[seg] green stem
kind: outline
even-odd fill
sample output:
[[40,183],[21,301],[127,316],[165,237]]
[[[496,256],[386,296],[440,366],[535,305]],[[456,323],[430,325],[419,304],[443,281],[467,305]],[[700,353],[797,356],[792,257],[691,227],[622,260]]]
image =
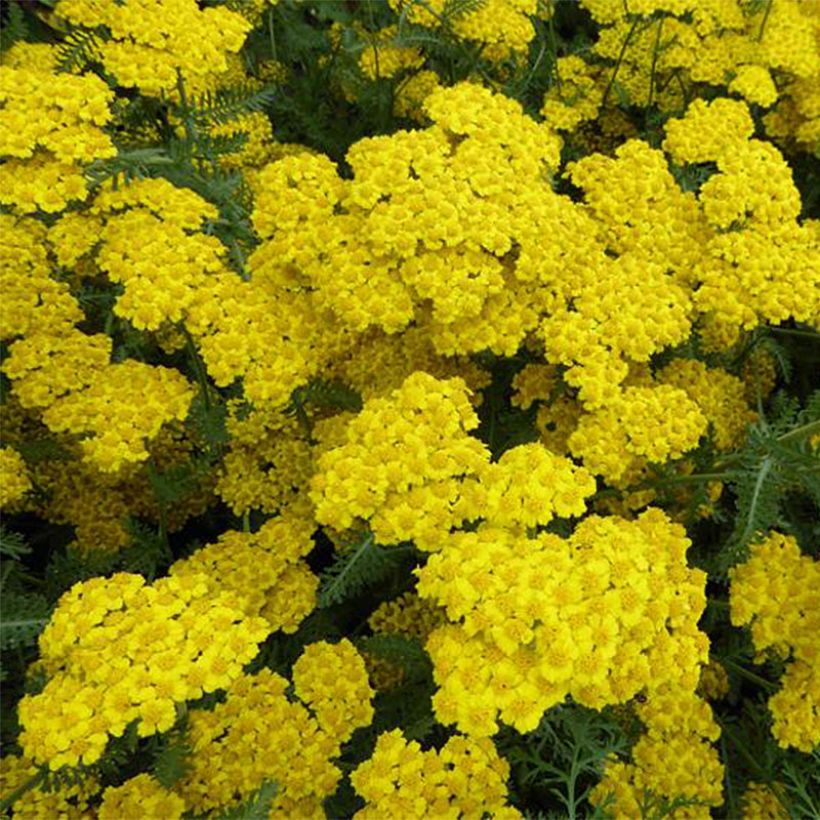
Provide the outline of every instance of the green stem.
[[647,109],[652,107],[655,88],[655,82],[657,62],[659,54],[661,34],[665,17],[661,17],[658,22],[658,26],[654,45],[651,66],[650,79],[649,96],[647,105]]
[[778,437],[778,442],[782,443],[797,440],[820,433],[820,419],[801,426],[793,430]]
[[757,37],[757,41],[761,43],[763,36],[764,32],[771,10],[773,4],[773,0],[768,0],[759,31]]
[[716,719],[723,733],[730,739],[732,743],[746,761],[749,766],[756,774],[759,779],[765,782],[766,778],[766,773],[754,757],[740,741],[733,731],[729,729],[728,725]]
[[250,519],[249,512],[247,509],[242,516],[242,530],[245,534],[250,532]]
[[734,670],[737,674],[758,685],[770,691],[775,691],[779,688],[777,685],[748,670],[739,664],[728,658],[724,658],[720,660],[724,665]]
[[810,338],[816,341],[820,341],[820,333],[815,331],[811,331],[796,329],[776,327],[770,327],[769,330],[774,333],[792,335],[806,338]]
[[274,12],[272,7],[268,14],[268,23],[269,35],[271,50],[271,56],[273,61],[277,61],[277,53],[274,29]]
[[550,43],[552,55],[552,65],[559,94],[561,96],[561,81],[557,63],[558,55],[557,39],[555,33],[554,23],[555,5],[556,4],[552,3],[552,11],[548,19],[548,27]]
[[46,780],[48,773],[47,768],[41,769],[27,781],[20,786],[5,797],[0,800],[0,814],[4,814],[19,798],[29,791],[37,787]]
[[204,366],[195,345],[193,338],[187,329],[182,325],[182,331],[186,341],[186,349],[193,363],[193,367],[200,391],[205,409],[209,410],[211,406],[210,402],[208,381]]
[[186,134],[186,138],[191,145],[195,144],[196,138],[195,131],[192,120],[188,101],[181,70],[177,67],[177,88],[180,98],[180,106],[183,116],[183,122]]
[[607,100],[621,65],[627,48],[640,22],[640,18],[636,18],[631,27],[622,45],[612,74],[604,92],[601,103],[601,109],[605,108]]
[[677,476],[657,481],[648,482],[645,486],[658,487],[680,484],[693,483],[700,483],[710,481],[724,481],[731,475],[727,472],[716,472],[712,473],[706,473]]

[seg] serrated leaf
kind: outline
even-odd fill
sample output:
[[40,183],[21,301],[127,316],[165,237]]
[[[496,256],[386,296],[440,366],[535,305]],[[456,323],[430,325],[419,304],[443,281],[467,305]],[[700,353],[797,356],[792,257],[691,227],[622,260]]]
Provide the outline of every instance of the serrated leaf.
[[186,773],[190,767],[190,759],[192,751],[184,731],[176,730],[162,739],[162,744],[155,758],[153,769],[154,775],[161,785],[167,789],[172,788]]
[[18,559],[23,556],[31,553],[31,548],[26,542],[22,535],[8,530],[0,524],[0,555],[13,559]]
[[369,637],[361,638],[357,643],[360,649],[396,664],[401,665],[405,670],[408,680],[421,677],[429,677],[432,673],[432,663],[426,651],[417,641],[399,634],[379,634]]
[[272,781],[265,781],[255,794],[241,805],[216,815],[214,820],[267,820],[271,809],[271,805],[278,791],[278,785]]
[[263,111],[272,101],[276,93],[276,88],[269,86],[258,88],[251,84],[246,84],[207,92],[191,101],[191,114],[200,127],[207,127],[213,124],[223,124],[231,122],[248,113]]
[[340,603],[356,595],[366,588],[375,585],[384,579],[412,549],[408,547],[383,547],[376,544],[373,534],[368,532],[358,544],[339,554],[334,564],[322,574],[318,595],[318,606],[325,607]]
[[0,649],[5,650],[35,644],[40,633],[48,622],[50,614],[50,608],[45,597],[35,594],[4,593],[0,602]]

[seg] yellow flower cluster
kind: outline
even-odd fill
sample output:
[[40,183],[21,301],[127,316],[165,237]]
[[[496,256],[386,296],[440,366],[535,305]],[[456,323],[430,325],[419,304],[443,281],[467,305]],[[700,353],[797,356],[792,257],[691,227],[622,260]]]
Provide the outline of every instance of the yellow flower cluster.
[[[28,463],[28,476],[41,492],[22,501],[14,508],[34,512],[47,521],[74,527],[74,537],[69,547],[79,552],[116,552],[128,545],[133,537],[126,524],[129,515],[157,523],[164,517],[168,532],[178,531],[190,516],[200,514],[210,503],[209,489],[213,479],[203,476],[200,487],[187,494],[169,509],[161,510],[153,491],[146,464],[125,466],[116,473],[104,473],[92,464],[82,460],[82,447],[67,436],[55,436],[38,420],[38,416],[24,410],[12,399],[0,406],[0,423],[5,441],[14,446],[24,441],[53,452],[53,457],[39,458]],[[160,472],[184,466],[191,458],[192,442],[168,425],[148,446],[154,468]]]
[[454,533],[418,572],[418,593],[446,607],[451,624],[433,632],[427,643],[439,689],[432,699],[438,719],[474,736],[490,736],[498,730],[498,718],[522,731],[535,729],[544,711],[571,695],[576,702],[595,708],[626,701],[645,688],[651,692],[673,682],[691,692],[697,686],[700,665],[708,658],[708,639],[696,626],[705,604],[705,573],[687,568],[685,554],[689,543],[681,526],[670,522],[661,510],[649,509],[634,521],[593,516],[583,519],[568,540],[546,533],[529,538],[483,524],[476,532]]
[[704,697],[709,700],[717,700],[721,699],[727,695],[730,689],[730,685],[728,675],[725,668],[720,662],[713,658],[711,658],[708,664],[702,668],[698,691]]
[[424,57],[418,48],[397,45],[398,26],[390,26],[373,33],[361,32],[365,37],[359,59],[359,67],[366,78],[370,79],[387,78],[392,77],[403,71],[420,68],[424,61]]
[[254,657],[258,645],[271,631],[265,619],[247,616],[235,595],[220,591],[218,580],[202,574],[166,577],[148,585],[143,577],[120,572],[109,578],[97,578],[74,585],[62,598],[39,640],[42,666],[50,678],[41,693],[24,697],[18,708],[23,730],[19,740],[27,757],[52,769],[93,763],[101,757],[110,736],[121,736],[130,722],[138,720],[137,733],[144,737],[170,729],[177,718],[176,705],[222,688],[242,675],[242,666]]
[[698,310],[725,328],[727,346],[736,340],[740,328],[750,330],[763,321],[778,323],[791,317],[812,324],[820,324],[820,274],[815,263],[819,244],[811,222],[797,223],[801,201],[788,164],[773,145],[750,138],[754,124],[744,103],[719,98],[708,104],[700,99],[692,103],[684,117],[668,122],[664,147],[677,163],[716,162],[719,171],[703,184],[699,196],[702,213],[713,229],[692,272],[698,288],[694,298]]
[[206,546],[172,565],[169,574],[182,578],[202,574],[219,579],[220,588],[237,596],[246,615],[264,617],[271,632],[281,629],[285,632],[295,632],[301,622],[314,608],[318,579],[301,560],[314,546],[311,536],[313,528],[311,523],[291,517],[280,517],[269,520],[255,533],[229,531],[221,535],[216,543]]
[[[63,820],[83,820],[92,816],[91,801],[100,788],[96,777],[92,776],[80,783],[70,784],[63,783],[49,791],[35,789],[25,790],[14,803],[13,810],[14,816],[28,820],[52,820],[56,818]],[[25,785],[30,779],[38,774],[38,766],[28,758],[9,754],[0,759],[0,794],[6,797]]]
[[423,105],[426,99],[441,86],[438,75],[432,70],[421,70],[411,75],[399,83],[395,91],[394,104],[394,112],[396,116],[409,118],[420,122],[425,119]]
[[465,356],[445,357],[438,355],[429,337],[423,328],[411,327],[399,334],[388,334],[378,328],[368,331],[351,343],[344,351],[330,362],[330,373],[342,383],[354,389],[366,400],[376,397],[383,397],[399,387],[413,372],[422,371],[438,379],[461,378],[472,392],[469,399],[475,407],[480,405],[482,398],[481,390],[490,383],[490,374]]
[[[3,171],[4,184],[0,193],[0,202],[24,213],[61,211],[72,201],[85,199],[86,186],[81,166],[94,160],[115,156],[116,150],[110,138],[102,129],[113,118],[109,106],[115,95],[103,80],[93,75],[75,76],[54,71],[48,60],[28,59],[25,51],[18,51],[20,66],[5,64],[0,67],[0,158],[4,158]],[[38,112],[36,117],[31,116],[32,109]]]
[[312,711],[286,694],[289,681],[266,669],[254,676],[243,676],[228,689],[226,700],[211,711],[193,710],[189,719],[189,738],[194,752],[191,769],[174,788],[190,809],[199,812],[232,807],[257,789],[264,780],[274,780],[278,786],[271,817],[325,817],[321,802],[335,790],[342,773],[330,762],[339,755],[341,745],[357,727],[369,724],[373,713],[370,703],[374,691],[368,685],[364,663],[348,640],[333,645],[324,643],[308,645],[294,667],[294,683],[297,695],[310,697]]
[[[695,96],[699,85],[724,87],[751,103],[768,108],[778,103],[765,119],[769,133],[809,150],[816,144],[820,130],[815,90],[820,70],[820,51],[815,34],[819,12],[815,3],[783,2],[759,4],[727,0],[667,0],[624,4],[615,0],[582,0],[602,28],[583,65],[568,64],[566,90],[558,61],[558,81],[548,94],[544,113],[557,115],[558,127],[573,129],[579,122],[593,118],[606,98],[613,105],[620,101],[647,107],[655,104],[665,111],[681,110],[687,97]],[[609,63],[602,71],[601,59]]]
[[368,625],[377,633],[401,634],[424,642],[432,630],[444,623],[443,610],[429,601],[422,598],[417,594],[408,592],[395,599],[382,603],[371,615],[368,620]]
[[51,333],[59,333],[63,328],[69,329],[83,318],[83,314],[65,282],[58,281],[50,277],[50,266],[46,248],[46,231],[43,225],[31,218],[17,218],[3,213],[0,217],[0,291],[3,295],[4,307],[0,332],[0,338],[5,340],[35,332],[39,328],[48,328]]
[[782,789],[782,784],[767,784],[753,781],[749,783],[742,796],[743,820],[787,820],[791,816],[777,795],[773,787],[780,786]]
[[773,391],[777,381],[777,369],[773,355],[762,347],[754,348],[744,362],[741,374],[744,383],[746,399],[753,407],[759,401],[765,400]]
[[20,501],[33,486],[28,471],[25,461],[20,453],[12,447],[2,446],[0,450],[0,508],[8,507]]
[[351,774],[351,782],[356,792],[367,801],[366,807],[354,815],[360,820],[375,820],[386,817],[413,817],[506,818],[520,818],[520,813],[507,804],[506,780],[509,774],[509,765],[498,754],[490,739],[456,735],[451,737],[440,750],[422,751],[417,741],[406,741],[399,729],[379,735],[373,755]]
[[770,698],[768,704],[774,720],[772,732],[781,747],[793,747],[809,753],[820,741],[820,613],[820,562],[802,554],[795,538],[773,531],[761,542],[751,547],[749,560],[730,571],[730,609],[732,623],[737,626],[749,625],[755,648],[761,653],[770,649],[789,662],[781,681],[781,689]]
[[111,219],[101,233],[102,244],[97,257],[98,264],[112,282],[124,284],[124,292],[117,300],[114,310],[139,329],[157,330],[164,322],[178,322],[185,317],[193,302],[208,292],[208,275],[226,270],[223,260],[224,248],[218,239],[198,233],[190,236],[172,223],[158,218],[145,210],[137,208]]
[[709,423],[711,438],[718,450],[731,450],[742,443],[748,425],[756,420],[757,414],[749,408],[746,399],[746,387],[740,379],[721,369],[708,367],[702,362],[691,359],[677,359],[659,371],[659,381],[684,391],[698,406]]
[[227,427],[231,437],[230,450],[224,456],[216,487],[217,494],[229,505],[236,515],[241,515],[254,508],[269,514],[288,509],[309,515],[312,511],[306,491],[312,472],[314,455],[305,433],[296,420],[277,413],[260,410],[250,411],[246,418],[239,418],[240,406],[234,405],[229,410]]
[[659,464],[671,459],[679,458],[686,452],[696,447],[707,426],[707,420],[697,403],[682,389],[666,384],[658,384],[651,386],[635,386],[626,388],[602,408],[580,417],[577,427],[568,440],[570,449],[574,455],[582,459],[588,470],[603,476],[611,485],[625,486],[632,482],[649,463]]
[[183,799],[162,787],[160,783],[148,774],[140,774],[131,778],[120,786],[107,788],[103,793],[97,816],[101,820],[124,820],[124,818],[140,817],[160,820],[180,820],[185,810],[185,803]]
[[554,365],[546,364],[528,364],[513,377],[512,385],[514,392],[510,399],[512,404],[526,410],[536,402],[549,400],[557,385],[558,370]]
[[322,642],[309,644],[293,667],[292,675],[295,693],[312,711],[321,727],[332,736],[342,742],[347,741],[357,727],[369,724],[373,716],[373,709],[370,703],[371,691],[363,661],[353,645],[346,639],[336,644]]
[[96,48],[107,72],[113,75],[121,86],[136,86],[144,94],[157,95],[175,88],[179,72],[196,85],[206,85],[213,76],[227,70],[227,55],[240,49],[251,26],[243,16],[224,7],[201,7],[193,0],[125,0],[111,4],[105,0],[61,0],[57,13],[72,24],[95,28],[103,25],[111,36],[97,39]]
[[540,9],[537,0],[487,0],[461,13],[448,16],[448,5],[446,0],[434,0],[424,3],[417,3],[410,0],[388,0],[389,5],[409,21],[433,29],[446,24],[457,37],[483,44],[482,54],[488,59],[501,61],[507,59],[515,53],[525,53],[536,32],[531,18]]
[[[113,156],[116,151],[109,137],[100,129],[111,120],[110,104],[115,94],[103,80],[92,74],[80,76],[27,69],[18,69],[3,65],[0,72],[0,156],[24,158],[31,158],[37,150],[45,151],[58,160],[67,163],[88,163],[95,159]],[[31,116],[31,111],[36,111],[38,116]]]
[[231,136],[237,134],[244,134],[248,137],[241,149],[227,154],[220,158],[220,163],[227,168],[245,168],[251,166],[260,166],[271,158],[271,149],[274,139],[272,125],[267,115],[261,112],[252,112],[223,123],[212,126],[210,130],[211,136]]
[[85,178],[80,166],[55,159],[44,153],[39,152],[30,159],[6,161],[3,165],[4,184],[0,192],[0,203],[13,206],[16,211],[23,213],[33,213],[39,211],[50,213],[59,212],[68,206],[70,202],[84,199],[87,194]]
[[[552,194],[544,175],[558,164],[559,142],[552,132],[526,117],[517,103],[469,83],[433,92],[424,103],[436,125],[425,130],[365,139],[351,147],[347,159],[355,174],[353,181],[342,180],[328,159],[304,154],[284,158],[261,171],[253,222],[263,241],[248,262],[253,273],[264,273],[290,288],[311,287],[316,306],[334,312],[348,329],[363,331],[374,324],[392,333],[405,328],[413,319],[422,322],[439,354],[470,353],[488,348],[513,353],[537,318],[528,291],[518,298],[509,255],[514,239],[527,240],[526,264],[536,266],[536,234],[543,226],[530,224],[538,210],[528,193],[534,180],[545,180],[537,186],[539,199],[547,199],[553,208],[542,207],[544,220],[571,223],[572,205]],[[576,236],[582,232],[562,223],[555,230]],[[566,253],[555,251],[564,263]]]
[[639,704],[636,711],[647,729],[631,750],[632,763],[613,761],[606,765],[604,775],[589,797],[593,804],[603,803],[609,794],[615,798],[608,808],[618,819],[642,816],[641,806],[651,791],[657,797],[671,799],[679,797],[697,802],[694,806],[675,809],[671,817],[695,820],[710,816],[708,806],[719,806],[723,803],[722,788],[724,773],[717,750],[711,743],[719,736],[719,728],[713,719],[709,706],[690,692],[673,686],[650,695],[645,704]]
[[129,360],[105,368],[91,385],[80,392],[71,393],[43,411],[42,418],[52,431],[73,433],[84,437],[81,444],[85,458],[103,471],[116,472],[125,464],[143,461],[150,456],[144,442],[157,436],[162,426],[172,420],[182,421],[186,418],[194,392],[186,378],[176,370]]
[[442,381],[419,371],[411,376],[387,398],[373,398],[346,427],[344,443],[321,455],[311,486],[311,496],[316,508],[317,520],[339,530],[349,529],[357,518],[368,520],[378,541],[385,544],[394,544],[412,537],[422,549],[436,549],[440,538],[453,526],[461,523],[455,508],[464,475],[476,473],[488,460],[486,448],[479,440],[469,436],[468,431],[478,426],[478,420],[469,402],[467,388],[459,378]]
[[554,66],[555,82],[545,96],[541,111],[542,115],[552,128],[563,131],[573,131],[582,123],[596,119],[603,100],[604,86],[599,82],[600,68],[586,62],[576,54],[557,58]]
[[511,448],[498,463],[490,463],[490,452],[483,443],[467,434],[479,424],[462,379],[438,380],[428,374],[417,371],[387,397],[368,400],[363,411],[347,425],[345,442],[321,455],[310,487],[318,521],[340,530],[349,529],[357,518],[367,520],[378,542],[391,545],[412,538],[421,549],[436,551],[452,527],[480,517],[500,526],[525,527],[548,523],[555,516],[582,515],[586,498],[596,491],[591,475],[537,444]]

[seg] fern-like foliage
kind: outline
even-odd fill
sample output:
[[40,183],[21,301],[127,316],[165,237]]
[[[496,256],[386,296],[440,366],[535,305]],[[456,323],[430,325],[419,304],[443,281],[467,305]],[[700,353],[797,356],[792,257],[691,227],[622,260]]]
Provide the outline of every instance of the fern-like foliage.
[[436,688],[433,678],[433,666],[428,654],[418,642],[405,636],[392,634],[380,634],[358,640],[357,645],[361,650],[400,666],[404,672],[401,684],[395,688],[378,694],[375,701],[376,713],[373,724],[373,731],[379,733],[400,727],[408,739],[422,740],[428,737],[438,726],[432,707],[432,697]]
[[313,378],[305,385],[293,391],[290,403],[286,412],[296,413],[297,408],[310,404],[323,409],[335,409],[359,412],[363,406],[361,394],[338,381]]
[[791,750],[782,762],[777,780],[782,784],[780,796],[788,811],[788,816],[800,820],[809,820],[820,816],[820,748],[816,748],[810,753],[802,753]]
[[57,70],[62,72],[79,73],[98,59],[98,42],[109,39],[108,34],[102,26],[92,29],[79,27],[73,28],[58,46],[56,64]]
[[45,596],[33,593],[23,594],[15,592],[4,592],[0,600],[0,650],[5,650],[34,645],[40,633],[48,621],[50,613],[50,607]]
[[29,35],[28,26],[26,22],[24,10],[22,4],[15,2],[5,4],[6,19],[3,19],[0,25],[0,51],[5,51],[18,42],[26,40]]
[[452,22],[460,17],[474,13],[486,5],[486,0],[446,0],[442,13],[443,20],[447,23]]
[[722,576],[730,567],[746,558],[749,544],[770,529],[788,526],[787,516],[782,515],[785,502],[791,494],[804,494],[816,508],[820,510],[820,463],[807,441],[813,433],[820,433],[820,390],[810,397],[804,410],[799,410],[794,401],[782,398],[778,399],[768,420],[762,419],[750,428],[745,446],[732,458],[733,466],[726,478],[736,497],[736,514],[734,527],[726,547],[719,555],[716,570]]
[[150,580],[154,579],[161,568],[170,564],[172,558],[167,541],[163,535],[153,527],[133,518],[129,520],[127,528],[131,537],[130,545],[116,554],[113,568],[125,572],[140,574]]
[[211,460],[206,457],[194,457],[163,472],[149,470],[149,481],[155,498],[161,505],[170,506],[178,502],[197,491],[203,481],[209,474],[212,468]]
[[285,410],[286,415],[294,416],[306,431],[308,438],[312,438],[313,422],[307,410],[309,404],[320,410],[332,409],[359,412],[363,406],[361,395],[356,391],[337,381],[314,378],[304,385],[296,389],[292,392],[290,401]]
[[31,548],[26,542],[21,534],[7,530],[4,526],[0,524],[0,556],[17,560],[31,552]]
[[368,637],[362,638],[357,641],[357,646],[363,651],[389,661],[402,667],[405,673],[405,679],[410,681],[417,680],[428,680],[432,674],[432,664],[428,654],[417,641],[399,634],[379,634]]
[[556,816],[575,818],[588,816],[590,808],[587,799],[592,788],[599,781],[606,759],[612,755],[626,755],[629,750],[629,739],[621,727],[601,713],[584,707],[569,704],[555,707],[545,715],[537,729],[524,735],[509,729],[504,730],[499,740],[500,748],[511,764],[515,783],[522,792],[546,792],[560,809]]
[[184,727],[180,727],[160,736],[154,753],[153,774],[160,784],[167,789],[171,788],[184,776],[190,767],[190,758],[193,752],[188,740]]
[[259,88],[250,83],[212,91],[208,91],[190,101],[191,114],[196,124],[202,128],[217,124],[226,124],[252,112],[264,111],[271,103],[277,91],[272,85]]
[[204,401],[201,394],[195,397],[191,404],[187,421],[188,425],[194,434],[196,440],[212,453],[218,453],[229,442],[229,435],[227,429],[227,409],[224,402]]
[[260,787],[250,798],[240,805],[214,816],[216,820],[267,820],[270,813],[272,803],[278,791],[278,785],[273,781],[265,781]]
[[414,554],[414,548],[406,545],[387,547],[377,545],[372,532],[365,532],[356,543],[339,553],[334,563],[322,573],[318,595],[318,606],[326,607],[341,603],[354,597],[366,589],[375,585],[382,581]]
[[173,164],[174,160],[170,157],[165,149],[157,148],[136,148],[131,150],[121,151],[114,157],[94,161],[86,169],[85,174],[92,188],[98,187],[110,178],[115,189],[121,181],[127,184],[136,179],[143,179]]

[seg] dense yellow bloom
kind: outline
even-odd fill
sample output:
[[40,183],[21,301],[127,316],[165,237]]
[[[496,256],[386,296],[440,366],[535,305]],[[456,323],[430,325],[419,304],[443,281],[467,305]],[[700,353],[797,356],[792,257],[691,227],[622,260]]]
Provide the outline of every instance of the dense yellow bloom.
[[[31,820],[52,820],[58,817],[62,820],[85,820],[91,816],[91,802],[100,788],[97,778],[92,776],[78,784],[69,785],[63,782],[47,791],[38,788],[26,790],[13,804],[14,816]],[[38,771],[36,764],[28,758],[11,755],[6,755],[0,761],[0,794],[6,797],[26,784]]]
[[231,436],[230,449],[224,457],[217,481],[216,492],[232,509],[237,516],[255,508],[270,514],[288,509],[307,514],[313,513],[306,489],[313,471],[314,451],[310,444],[305,430],[300,427],[298,421],[281,413],[267,412],[264,408],[250,411],[245,418],[239,418],[241,406],[231,407],[227,426]]
[[23,730],[20,741],[27,756],[55,771],[64,765],[92,764],[101,757],[110,736],[121,736],[130,722],[138,720],[137,731],[141,737],[169,730],[177,719],[176,704],[222,688],[241,675],[243,665],[254,657],[258,645],[271,631],[265,619],[247,616],[235,596],[219,590],[218,580],[201,574],[163,578],[150,585],[141,576],[119,573],[109,579],[97,578],[74,585],[62,598],[39,640],[41,660],[49,679],[41,693],[24,697],[18,708]]
[[32,483],[30,479],[25,461],[18,451],[11,447],[3,446],[0,450],[0,508],[9,506],[21,500],[32,487]]
[[294,665],[292,674],[295,693],[312,711],[323,730],[331,737],[341,743],[349,739],[356,727],[366,725],[371,721],[374,713],[370,700],[373,694],[363,660],[350,641],[344,639],[335,645],[325,642],[309,644]]
[[[103,80],[92,74],[74,76],[70,74],[11,67],[3,64],[0,72],[0,156],[24,158],[31,158],[37,149],[47,151],[57,160],[63,163],[87,163],[95,159],[114,156],[116,151],[110,139],[101,129],[112,118],[109,106],[115,94]],[[38,116],[31,116],[31,111],[36,111]]]
[[681,457],[684,453],[696,447],[707,426],[707,420],[700,408],[682,389],[665,383],[649,387],[628,387],[599,410],[582,415],[575,430],[569,437],[569,446],[573,454],[583,459],[586,468],[605,477],[608,482],[625,485],[633,480],[648,463],[660,463]]
[[110,3],[105,0],[61,0],[57,13],[72,23],[90,27],[104,26],[111,32],[111,39],[97,41],[97,48],[107,71],[114,75],[121,86],[137,86],[143,93],[156,95],[176,87],[178,72],[198,85],[207,84],[210,77],[227,69],[227,55],[240,49],[251,26],[241,15],[223,7],[200,8],[194,0],[129,0],[119,3]]
[[[554,516],[582,515],[586,499],[595,489],[593,477],[564,458],[552,454],[539,444],[523,445],[507,451],[498,463],[491,464],[488,448],[467,433],[479,423],[468,399],[468,392],[462,379],[438,380],[424,372],[416,372],[386,398],[369,400],[361,413],[347,425],[346,442],[321,455],[310,487],[318,521],[342,530],[351,527],[356,519],[367,519],[378,542],[388,545],[412,538],[421,549],[436,550],[451,527],[479,517],[503,526],[523,527],[549,523]],[[530,480],[522,484],[515,479],[526,470]]]
[[311,523],[291,517],[278,517],[268,521],[255,533],[229,531],[220,536],[217,542],[196,551],[189,557],[176,562],[170,569],[171,575],[185,577],[202,573],[218,580],[221,589],[235,594],[242,603],[243,611],[252,616],[261,616],[268,622],[271,632],[280,629],[286,632],[295,632],[303,618],[314,608],[318,579],[301,559],[314,547]]
[[761,542],[751,546],[749,560],[730,571],[730,602],[732,623],[737,626],[749,625],[755,648],[760,652],[772,650],[783,659],[790,660],[781,681],[781,689],[768,700],[774,720],[772,731],[780,746],[785,748],[790,746],[808,752],[820,741],[820,677],[818,670],[820,647],[820,563],[801,553],[795,537],[772,532]]
[[[358,727],[368,724],[372,716],[370,701],[373,693],[367,683],[364,663],[347,640],[335,645],[319,644],[308,645],[294,668],[294,682],[297,689],[301,686],[318,710],[316,718],[299,700],[287,696],[288,681],[266,669],[256,675],[240,677],[228,690],[226,700],[211,711],[194,710],[189,717],[189,738],[194,751],[191,768],[174,788],[192,810],[199,812],[232,807],[245,799],[266,780],[274,780],[278,787],[271,811],[278,817],[323,817],[322,801],[335,790],[342,773],[330,762],[339,755],[341,743]],[[323,664],[330,664],[328,671],[323,673]]]
[[438,719],[472,735],[489,736],[498,730],[498,718],[524,732],[535,729],[544,711],[571,694],[575,701],[596,708],[627,701],[646,686],[652,692],[672,683],[693,692],[708,653],[708,639],[696,627],[705,603],[705,573],[687,568],[684,555],[689,544],[682,527],[672,523],[660,510],[650,509],[632,522],[617,518],[586,517],[567,540],[547,533],[530,538],[484,524],[475,532],[452,533],[418,573],[418,593],[445,607],[450,624],[432,632],[427,643],[439,689],[432,698]]
[[506,780],[509,774],[509,765],[498,754],[490,739],[458,735],[450,738],[441,750],[422,751],[417,741],[406,741],[399,729],[379,735],[373,755],[351,774],[351,781],[355,789],[367,802],[365,808],[355,814],[355,818],[409,817],[414,816],[520,818],[518,811],[507,805]]
[[[535,37],[535,29],[531,18],[538,10],[538,3],[534,0],[487,0],[456,15],[452,15],[447,24],[458,37],[484,44],[483,55],[489,59],[505,60],[515,52],[525,52],[529,43]],[[408,0],[389,0],[389,5],[411,22],[435,29],[445,22],[447,10],[446,0],[436,0],[423,4],[415,3]]]
[[59,333],[61,328],[69,328],[84,317],[67,285],[52,278],[46,247],[46,231],[43,225],[33,219],[15,217],[3,214],[0,218],[0,291],[3,297],[4,307],[0,324],[0,338],[9,339],[47,327],[54,333]]
[[131,778],[118,787],[109,787],[104,791],[98,815],[99,820],[123,820],[123,818],[138,817],[160,820],[180,820],[186,808],[183,800],[177,795],[162,787],[160,783],[147,774],[140,774]]
[[702,362],[692,359],[676,359],[659,372],[659,381],[682,390],[696,403],[709,423],[713,441],[718,450],[730,450],[742,443],[747,425],[755,421],[757,414],[749,408],[745,396],[745,386],[740,379],[719,368],[709,368]]
[[744,820],[786,820],[791,816],[775,792],[774,788],[778,787],[782,789],[782,784],[769,784],[754,782],[750,782],[743,794],[742,800]]

